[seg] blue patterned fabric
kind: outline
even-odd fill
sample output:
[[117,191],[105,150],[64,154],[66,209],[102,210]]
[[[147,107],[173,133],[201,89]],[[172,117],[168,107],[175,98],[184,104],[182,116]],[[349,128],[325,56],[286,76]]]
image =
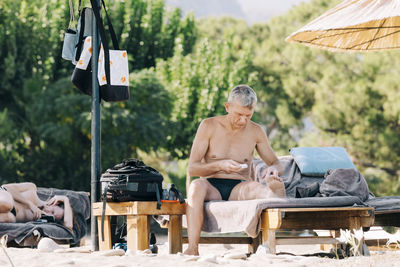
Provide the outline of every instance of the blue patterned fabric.
[[331,169],[356,169],[355,165],[354,165],[346,151],[343,147],[296,147],[290,149],[290,153],[293,157],[296,163],[299,168],[302,175],[309,176],[316,176],[323,177],[326,172]]

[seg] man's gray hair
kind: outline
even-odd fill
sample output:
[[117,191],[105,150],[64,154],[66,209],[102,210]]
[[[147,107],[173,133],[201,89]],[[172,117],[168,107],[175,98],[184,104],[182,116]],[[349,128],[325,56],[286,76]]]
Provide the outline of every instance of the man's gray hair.
[[228,100],[229,103],[234,103],[232,102],[237,101],[244,107],[248,107],[250,108],[254,106],[257,102],[257,97],[255,92],[252,88],[247,85],[238,85],[232,89],[229,95]]

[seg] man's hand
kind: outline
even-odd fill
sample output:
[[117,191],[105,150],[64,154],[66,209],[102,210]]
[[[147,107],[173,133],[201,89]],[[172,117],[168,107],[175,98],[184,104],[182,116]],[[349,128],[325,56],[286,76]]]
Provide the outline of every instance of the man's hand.
[[236,173],[242,170],[240,163],[233,160],[221,160],[220,163],[220,167],[221,171],[225,172],[226,173]]

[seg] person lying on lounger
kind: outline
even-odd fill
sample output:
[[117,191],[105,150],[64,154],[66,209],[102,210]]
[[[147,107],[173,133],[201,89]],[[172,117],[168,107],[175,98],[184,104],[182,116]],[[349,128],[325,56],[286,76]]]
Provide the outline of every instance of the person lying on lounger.
[[39,219],[44,215],[49,216],[53,216],[56,222],[59,222],[68,228],[72,230],[73,224],[73,215],[69,200],[66,196],[56,195],[47,201],[40,200],[37,194],[37,188],[35,184],[27,182],[25,183],[19,183],[5,184],[0,187],[0,222],[22,222],[35,221]]
[[[228,101],[225,105],[227,114],[206,119],[201,122],[194,139],[189,160],[188,170],[190,177],[197,176],[201,178],[192,181],[189,187],[186,215],[187,219],[189,245],[184,254],[199,255],[198,246],[203,219],[203,207],[204,201],[217,200],[243,200],[263,198],[285,198],[285,189],[282,179],[278,176],[283,173],[283,167],[270,145],[265,131],[257,124],[251,121],[257,100],[257,96],[253,89],[246,85],[237,85],[229,94]],[[250,168],[253,158],[254,150],[256,150],[263,161],[269,166],[262,175],[266,181],[266,185],[249,180]]]

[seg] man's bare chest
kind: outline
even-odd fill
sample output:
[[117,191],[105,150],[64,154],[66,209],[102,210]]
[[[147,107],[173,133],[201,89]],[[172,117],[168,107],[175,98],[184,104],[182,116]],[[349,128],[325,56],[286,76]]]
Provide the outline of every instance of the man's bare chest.
[[212,160],[225,159],[232,159],[242,163],[250,162],[252,159],[256,145],[255,140],[250,136],[243,134],[232,135],[226,134],[218,134],[209,140],[209,148],[206,155],[206,159]]

